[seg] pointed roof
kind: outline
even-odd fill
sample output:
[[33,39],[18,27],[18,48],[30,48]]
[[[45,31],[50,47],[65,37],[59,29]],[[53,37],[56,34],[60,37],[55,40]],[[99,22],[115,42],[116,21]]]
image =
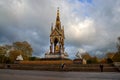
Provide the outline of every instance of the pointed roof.
[[59,11],[59,6],[57,10],[56,23],[54,29],[53,27],[53,23],[51,27],[51,32],[50,36],[63,36],[65,39],[64,34],[64,27],[61,28],[60,16]]
[[57,13],[56,22],[59,21],[60,21],[59,12],[59,8],[58,6]]
[[50,36],[57,35],[55,36],[59,35],[62,35],[61,31],[60,31],[56,28],[51,32]]
[[55,28],[61,29],[61,24],[60,20],[59,7],[58,7],[57,11],[56,24]]

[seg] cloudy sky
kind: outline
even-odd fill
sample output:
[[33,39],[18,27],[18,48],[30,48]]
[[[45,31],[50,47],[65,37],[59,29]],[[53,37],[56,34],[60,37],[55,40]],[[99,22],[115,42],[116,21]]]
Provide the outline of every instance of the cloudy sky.
[[74,58],[74,56],[78,51],[83,52],[87,51],[88,52],[92,55],[103,55],[107,52],[112,51],[116,51],[116,45],[117,37],[120,36],[120,0],[0,0],[0,45],[9,44],[11,44],[16,41],[27,41],[32,45],[34,52],[33,51],[33,56],[38,56],[43,57],[45,53],[45,52],[49,51],[49,37],[51,25],[51,23],[55,24],[56,12],[58,6],[60,9],[60,16],[62,25],[64,25],[65,31],[65,49],[67,53],[68,53],[70,58]]

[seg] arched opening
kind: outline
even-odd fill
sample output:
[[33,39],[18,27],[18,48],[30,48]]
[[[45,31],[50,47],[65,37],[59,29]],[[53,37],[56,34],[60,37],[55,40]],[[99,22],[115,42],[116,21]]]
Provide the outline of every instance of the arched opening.
[[57,45],[58,41],[57,37],[56,39],[55,37],[54,43],[55,47]]
[[59,41],[56,37],[54,40],[54,53],[58,53],[59,51]]

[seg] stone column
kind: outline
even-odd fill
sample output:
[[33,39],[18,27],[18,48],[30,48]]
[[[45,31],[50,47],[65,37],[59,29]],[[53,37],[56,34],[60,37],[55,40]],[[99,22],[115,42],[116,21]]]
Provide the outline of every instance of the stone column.
[[50,46],[50,53],[54,53],[52,51],[52,43]]
[[61,43],[59,46],[59,52],[61,55]]

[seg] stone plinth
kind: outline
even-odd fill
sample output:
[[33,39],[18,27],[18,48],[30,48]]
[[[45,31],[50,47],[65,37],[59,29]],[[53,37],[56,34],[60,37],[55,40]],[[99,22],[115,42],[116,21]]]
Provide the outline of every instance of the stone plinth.
[[67,53],[57,54],[46,53],[45,56],[45,58],[68,58],[68,54]]

